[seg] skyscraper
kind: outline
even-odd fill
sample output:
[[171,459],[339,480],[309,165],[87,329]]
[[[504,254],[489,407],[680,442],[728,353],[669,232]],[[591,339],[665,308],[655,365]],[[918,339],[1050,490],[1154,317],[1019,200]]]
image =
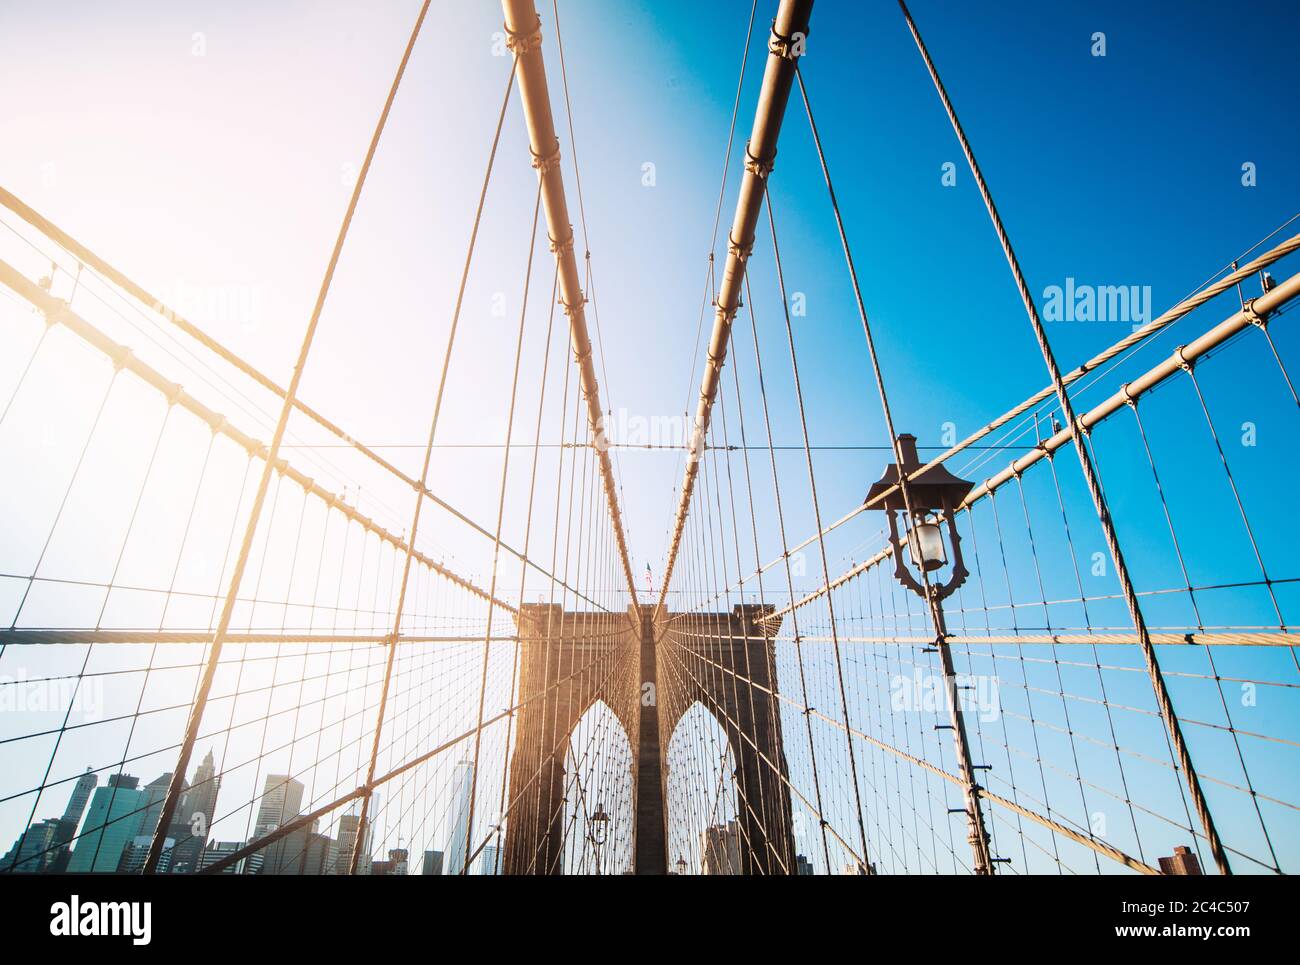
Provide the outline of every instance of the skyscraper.
[[[213,840],[205,847],[200,858],[199,870],[203,870],[225,857],[241,849],[245,843],[241,841],[229,842]],[[219,873],[226,874],[243,874],[247,859],[243,859]]]
[[[138,834],[154,800],[150,789],[140,789],[138,777],[120,773],[110,775],[106,786],[97,788],[94,792],[81,835],[77,840],[67,870],[73,873],[115,872],[124,852]],[[147,831],[153,832],[152,823]]]
[[308,835],[301,865],[301,873],[307,875],[324,875],[330,872],[332,864],[336,859],[336,842],[326,835],[313,832]]
[[426,850],[424,854],[422,870],[422,875],[441,875],[443,871],[443,852],[434,850]]
[[18,873],[61,872],[66,870],[71,855],[70,846],[90,795],[97,784],[97,777],[88,767],[74,785],[62,818],[32,823],[0,861],[0,871]]
[[728,822],[724,825],[717,825],[706,828],[701,837],[702,875],[742,875],[740,856],[740,837],[738,825],[734,822]]
[[[119,874],[137,874],[142,869],[152,843],[152,834],[136,835],[127,845],[123,851],[116,869]],[[163,850],[157,865],[157,873],[166,874],[172,870],[175,841],[170,835],[164,839]]]
[[97,775],[92,772],[91,768],[87,767],[86,772],[79,777],[71,793],[62,820],[66,822],[70,822],[74,829],[81,820],[90,797],[97,785],[98,781]]
[[50,819],[30,825],[0,861],[0,873],[38,873],[52,869],[51,865],[56,853],[56,842],[65,824],[59,819]]
[[480,857],[478,874],[489,876],[500,874],[497,866],[499,850],[496,845],[488,845],[483,848]]
[[[254,838],[267,834],[300,814],[305,785],[286,774],[271,774],[266,777],[254,831]],[[291,856],[283,838],[259,852],[249,857],[248,865],[249,873],[281,873],[280,865],[290,861],[300,851],[295,848]]]
[[469,823],[473,787],[474,765],[469,761],[463,761],[457,764],[453,773],[450,808],[449,841],[445,856],[443,874],[458,875],[467,870],[465,866],[468,852],[470,832]]
[[287,820],[291,819],[300,813],[304,787],[302,783],[287,775],[271,774],[266,778],[255,828],[255,835],[259,836],[278,827]]
[[355,814],[340,815],[337,848],[334,873],[347,876],[357,839],[359,825],[361,826],[362,844],[357,874],[369,874],[371,869],[371,834],[368,822],[361,824],[360,816]]
[[88,766],[85,772],[79,777],[71,793],[57,832],[55,843],[57,847],[50,857],[45,870],[53,872],[62,872],[66,870],[71,857],[71,845],[91,794],[98,784],[98,778]]
[[264,852],[264,860],[260,874],[289,875],[316,875],[328,873],[327,869],[334,853],[334,840],[315,831],[316,824],[313,820],[310,824],[296,828],[268,846]]
[[170,869],[173,873],[191,873],[198,869],[201,854],[215,815],[217,796],[220,786],[220,776],[216,774],[212,751],[210,749],[195,772],[193,779],[182,797],[167,835],[175,840]]

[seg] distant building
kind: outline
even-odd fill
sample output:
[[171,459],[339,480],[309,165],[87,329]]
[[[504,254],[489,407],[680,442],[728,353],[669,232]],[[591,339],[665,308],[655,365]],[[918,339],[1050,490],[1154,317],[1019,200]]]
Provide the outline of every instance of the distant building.
[[90,798],[98,783],[98,777],[88,766],[86,771],[79,777],[70,795],[56,839],[57,849],[50,857],[46,870],[53,872],[61,872],[66,870],[71,857],[71,845]]
[[338,840],[333,874],[347,875],[356,844],[359,825],[361,829],[362,844],[360,859],[358,863],[358,874],[371,874],[371,836],[368,824],[362,824],[360,816],[355,814],[343,814],[339,820]]
[[306,875],[322,875],[329,874],[336,860],[336,843],[333,838],[326,835],[313,832],[308,836],[304,852],[300,873]]
[[372,875],[385,875],[404,876],[408,873],[409,859],[409,853],[406,849],[398,848],[389,851],[389,856],[387,860],[378,860],[371,862]]
[[409,862],[409,854],[408,849],[398,848],[389,851],[389,859],[393,866],[392,874],[404,876],[408,874]]
[[88,768],[78,779],[71,794],[63,816],[63,820],[72,824],[74,828],[80,822],[90,797],[97,785],[98,781],[97,775]]
[[328,873],[335,858],[335,841],[331,838],[316,831],[313,823],[293,830],[266,847],[263,852],[264,860],[259,873],[278,875],[319,875]]
[[75,783],[62,817],[34,823],[22,834],[7,853],[0,860],[0,872],[26,873],[61,872],[66,870],[71,856],[71,844],[91,793],[97,785],[97,776],[88,768]]
[[734,822],[728,822],[724,825],[717,825],[706,828],[701,837],[702,869],[701,873],[705,875],[742,875],[740,855],[740,834],[738,825]]
[[57,843],[64,833],[65,825],[60,819],[50,819],[31,824],[0,861],[0,873],[39,873],[49,870],[57,850]]
[[456,765],[453,773],[450,809],[449,839],[443,871],[447,875],[458,875],[465,871],[469,847],[470,830],[469,823],[474,780],[474,764],[469,761],[462,761]]
[[814,875],[814,870],[813,865],[810,859],[804,855],[800,854],[796,856],[796,875]]
[[[116,871],[120,873],[134,874],[140,872],[146,860],[152,843],[153,834],[135,836],[126,846],[118,863]],[[164,839],[164,847],[157,866],[157,873],[168,874],[172,869],[175,839],[169,836]]]
[[479,863],[479,875],[497,875],[501,872],[497,868],[499,849],[496,845],[486,845],[481,853]]
[[1159,857],[1158,862],[1162,873],[1168,875],[1203,875],[1196,855],[1188,846],[1175,846],[1173,857]]
[[[214,840],[209,842],[203,849],[199,864],[199,871],[204,870],[225,857],[236,852],[244,847],[245,841],[223,842]],[[243,874],[247,859],[242,859],[219,873],[226,874]]]
[[216,774],[212,752],[210,748],[182,797],[168,834],[175,842],[170,868],[173,873],[192,873],[199,867],[202,851],[215,816],[216,804],[221,778]]
[[429,850],[424,852],[422,871],[422,875],[442,875],[443,871],[443,852],[434,850]]
[[[254,830],[254,839],[269,833],[300,814],[305,785],[288,775],[280,774],[269,774],[266,778]],[[299,847],[293,850],[287,842],[289,835],[248,857],[247,872],[253,874],[267,874],[296,873],[283,867],[289,864],[293,856],[298,854],[304,842],[299,840]]]

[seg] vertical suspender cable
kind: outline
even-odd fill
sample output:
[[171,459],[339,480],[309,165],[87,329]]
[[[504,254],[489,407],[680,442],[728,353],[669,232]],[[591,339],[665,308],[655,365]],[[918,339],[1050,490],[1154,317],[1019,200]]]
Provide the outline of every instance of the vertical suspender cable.
[[181,744],[179,755],[163,800],[158,822],[141,873],[154,873],[161,858],[166,836],[185,784],[185,775],[229,626],[272,474],[279,459],[279,450],[285,432],[332,279],[381,136],[429,6],[429,0],[425,0],[409,38],[370,142],[332,251],[300,349],[263,468],[236,564],[231,576],[218,625],[214,633],[207,659]]
[[[364,794],[361,800],[360,816],[352,854],[349,860],[349,875],[355,875],[365,844],[365,831],[386,705],[420,520],[431,464],[431,457],[440,415],[467,282],[505,116],[514,84],[514,69],[509,74],[498,116],[450,325],[421,472],[407,545],[392,630],[388,640],[389,646]],[[494,601],[488,600],[490,634],[490,618]],[[498,549],[500,540],[498,529],[497,537]]]

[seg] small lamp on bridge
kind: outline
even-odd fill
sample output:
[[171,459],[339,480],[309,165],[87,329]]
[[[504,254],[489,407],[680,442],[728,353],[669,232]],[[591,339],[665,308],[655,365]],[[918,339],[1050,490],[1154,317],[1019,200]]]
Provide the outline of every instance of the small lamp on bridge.
[[598,845],[605,843],[610,818],[603,807],[599,802],[591,817],[591,829],[593,842]]
[[[927,583],[936,600],[941,600],[953,592],[968,576],[962,557],[959,538],[953,519],[957,507],[973,487],[973,483],[959,478],[940,465],[907,482],[910,511],[899,483],[900,478],[912,475],[922,468],[917,452],[915,435],[900,434],[897,440],[903,466],[892,463],[867,493],[867,504],[886,513],[895,563],[895,575],[904,586],[925,597]],[[906,564],[898,524],[901,515],[906,532],[907,554],[914,566],[925,574],[934,573],[949,564],[942,523],[946,521],[952,556],[952,567],[948,580],[943,583],[918,581]]]

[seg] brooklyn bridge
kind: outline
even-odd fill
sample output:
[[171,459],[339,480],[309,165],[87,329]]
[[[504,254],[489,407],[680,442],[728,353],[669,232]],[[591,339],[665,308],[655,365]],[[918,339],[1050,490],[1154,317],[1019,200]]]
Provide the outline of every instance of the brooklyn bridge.
[[[1131,280],[1041,267],[1025,192],[1050,192],[1024,153],[998,150],[1009,121],[944,66],[960,44],[934,5],[873,4],[867,31],[853,5],[787,0],[710,11],[729,31],[710,47],[735,90],[667,86],[665,97],[713,100],[730,129],[663,120],[718,161],[706,175],[643,147],[634,134],[648,101],[623,100],[626,117],[584,118],[584,62],[646,56],[632,26],[600,53],[564,3],[503,0],[467,74],[441,83],[436,123],[410,105],[462,35],[427,1],[384,47],[382,83],[355,87],[369,135],[324,209],[330,237],[309,239],[268,193],[241,235],[290,233],[313,274],[296,316],[246,326],[247,289],[173,282],[137,256],[122,260],[102,222],[87,236],[71,208],[0,186],[0,873],[440,875],[1284,874],[1300,869],[1300,666],[1289,616],[1297,606],[1295,329],[1297,213],[1276,209],[1252,236],[1226,234],[1175,275],[1187,294],[1162,300]],[[908,130],[836,88],[836,74],[884,23],[907,54]],[[922,242],[927,267],[905,286],[886,271],[894,198],[947,190],[962,208]],[[603,177],[643,150],[632,190],[704,212],[689,230],[633,200],[602,204]],[[865,154],[926,152],[924,184],[867,179]],[[634,281],[665,250],[680,251],[691,276]],[[670,309],[630,304],[687,289],[699,315],[666,321]],[[439,242],[393,241],[390,223],[436,220]],[[981,284],[998,291],[999,316],[960,314]],[[187,247],[150,227],[158,257],[183,264]],[[407,172],[434,185],[435,207],[397,188]],[[424,156],[455,156],[463,179],[420,169]],[[1151,251],[1172,246],[1139,222],[1124,227]],[[193,61],[214,62],[215,34],[193,36]],[[1245,155],[1230,177],[1245,192],[1255,166]],[[341,97],[311,123],[355,112]],[[625,409],[633,388],[659,406]]]

